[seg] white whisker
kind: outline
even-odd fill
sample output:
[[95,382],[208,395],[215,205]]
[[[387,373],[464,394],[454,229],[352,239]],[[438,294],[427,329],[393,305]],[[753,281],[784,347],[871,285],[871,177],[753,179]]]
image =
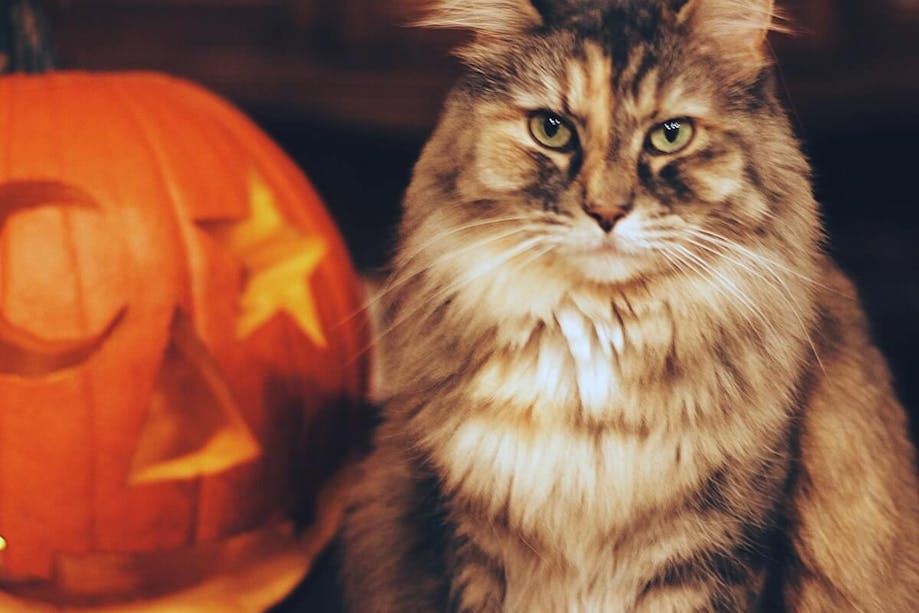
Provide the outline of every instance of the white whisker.
[[[406,311],[385,330],[381,331],[371,342],[371,346],[377,343],[394,330],[418,314],[424,309],[430,309],[435,304],[440,304],[452,294],[481,278],[485,275],[506,264],[516,257],[525,253],[537,245],[546,242],[546,237],[535,237],[524,241],[496,257],[486,268],[477,270],[475,274],[469,274],[461,275],[458,279],[431,295],[424,301],[420,303],[413,308]],[[546,253],[556,246],[554,242],[546,252]]]
[[[716,243],[711,236],[690,231],[690,234],[701,240],[708,240],[710,245],[720,246],[724,249],[735,247],[740,254],[749,256],[753,265],[759,264],[761,269],[770,275],[779,285],[773,284],[763,275],[750,266],[738,259],[729,257],[725,251],[719,250],[690,239],[685,239],[698,247],[724,258],[754,275],[771,287],[780,290],[779,294],[796,319],[820,367],[825,371],[824,366],[805,322],[794,302],[792,291],[784,279],[768,266],[762,265],[763,261],[769,262],[766,257],[761,260],[751,257],[757,254],[723,237]],[[788,272],[792,272],[789,268]]]
[[[458,256],[477,250],[485,246],[516,235],[539,229],[532,226],[516,227],[509,231],[487,236],[478,241],[464,245],[428,262],[424,266],[416,267],[402,266],[396,269],[390,280],[377,294],[372,300],[376,301],[402,286],[418,275],[430,269],[434,266],[454,259]],[[429,248],[439,241],[428,241],[424,244]],[[444,233],[438,236],[439,240],[452,233]],[[419,250],[413,257],[421,254]],[[405,263],[410,262],[407,257]]]
[[823,284],[816,280],[804,274],[777,260],[768,257],[761,253],[752,250],[728,238],[708,230],[700,228],[694,228],[691,232],[704,234],[712,240],[720,243],[727,247],[738,251],[751,258],[788,273],[816,287],[832,292],[837,295],[844,296],[836,289]]
[[397,255],[396,260],[402,262],[407,262],[415,258],[433,245],[437,244],[446,238],[468,230],[501,223],[520,222],[526,222],[532,218],[526,216],[516,215],[475,221],[446,230],[435,235],[426,240],[407,253],[401,253]]
[[[536,230],[533,226],[517,227],[508,232],[488,236],[478,241],[466,245],[443,256],[436,258],[422,266],[412,267],[407,266],[397,269],[389,278],[386,283],[375,292],[373,296],[367,298],[361,307],[348,315],[339,322],[338,326],[346,325],[355,318],[377,304],[385,297],[436,265],[453,259],[457,256],[480,248],[518,234]],[[406,264],[422,253],[424,247],[429,248],[443,239],[458,232],[476,228],[487,225],[493,225],[488,220],[477,223],[471,223],[437,235],[434,239],[427,241],[417,248],[408,256],[401,258]],[[525,218],[508,217],[490,221],[494,222],[505,221],[519,221]]]
[[[712,282],[712,287],[730,302],[733,297],[746,307],[749,312],[757,316],[764,325],[768,325],[768,320],[760,310],[732,283],[722,275],[709,266],[705,261],[681,245],[673,243],[668,246],[677,253],[670,251],[672,255],[683,255],[683,262],[696,272]],[[747,322],[752,330],[757,331],[758,327],[745,310],[738,311]]]

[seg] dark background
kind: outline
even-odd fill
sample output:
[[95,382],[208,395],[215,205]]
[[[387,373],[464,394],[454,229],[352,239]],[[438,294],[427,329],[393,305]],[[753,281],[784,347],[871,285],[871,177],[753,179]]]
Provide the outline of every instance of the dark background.
[[[457,69],[447,50],[460,38],[457,33],[420,31],[404,27],[410,16],[404,0],[46,0],[61,65],[67,68],[104,69],[155,69],[190,78],[226,96],[244,109],[298,161],[323,195],[362,271],[382,266],[398,214],[398,204],[415,159]],[[891,361],[900,397],[913,414],[913,433],[917,431],[919,404],[919,362],[913,355],[919,344],[919,154],[919,0],[779,0],[797,33],[772,39],[793,119],[815,168],[815,187],[830,231],[832,252],[860,287],[878,342]]]
[[[421,0],[45,0],[60,62],[64,68],[103,69],[155,69],[190,78],[223,94],[243,108],[294,157],[317,186],[341,228],[361,270],[379,267],[385,260],[401,196],[416,157],[458,68],[447,52],[460,38],[459,33],[422,31],[404,26]],[[832,252],[859,285],[878,341],[892,363],[900,396],[914,416],[919,408],[919,360],[912,358],[919,342],[919,167],[919,0],[779,0],[796,34],[772,38],[793,119],[815,168],[815,187],[829,225]]]

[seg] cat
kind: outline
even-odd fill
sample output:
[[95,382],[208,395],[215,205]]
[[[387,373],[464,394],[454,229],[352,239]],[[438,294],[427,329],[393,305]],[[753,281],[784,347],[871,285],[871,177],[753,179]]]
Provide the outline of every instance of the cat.
[[383,354],[388,365],[382,421],[349,502],[342,532],[342,580],[349,610],[356,612],[417,612],[919,611],[919,501],[915,457],[884,359],[870,341],[854,288],[821,248],[824,236],[806,162],[778,98],[765,35],[777,25],[771,0],[439,0],[426,20],[427,25],[469,29],[473,37],[458,53],[466,68],[418,162],[407,193],[384,311]]

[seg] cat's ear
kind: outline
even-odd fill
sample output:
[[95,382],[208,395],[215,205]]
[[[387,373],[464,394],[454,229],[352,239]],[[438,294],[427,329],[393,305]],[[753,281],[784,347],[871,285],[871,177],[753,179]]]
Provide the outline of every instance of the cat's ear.
[[679,20],[688,22],[695,35],[701,37],[710,44],[716,47],[720,56],[736,60],[742,66],[752,70],[757,70],[769,62],[769,54],[766,42],[767,34],[771,31],[786,31],[778,22],[779,16],[776,11],[773,0],[688,0],[679,12]]
[[544,25],[554,9],[556,3],[568,0],[428,0],[424,5],[421,18],[415,22],[420,26],[470,31],[474,35],[470,42],[454,50],[454,54],[471,66],[488,65],[493,58],[496,47],[506,47],[513,44],[522,36]]
[[425,4],[421,18],[415,22],[418,26],[464,30],[472,32],[479,39],[485,42],[498,42],[510,40],[516,36],[536,28],[543,24],[543,14],[540,9],[551,4],[551,0],[463,0],[434,0]]
[[537,11],[542,17],[544,22],[549,23],[566,14],[577,10],[583,3],[578,0],[529,0]]

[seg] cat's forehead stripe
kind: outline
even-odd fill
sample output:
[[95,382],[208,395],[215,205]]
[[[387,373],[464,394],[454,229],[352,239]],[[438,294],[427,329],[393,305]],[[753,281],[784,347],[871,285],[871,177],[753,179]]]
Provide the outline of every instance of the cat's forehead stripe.
[[660,102],[659,97],[660,93],[658,85],[659,75],[654,54],[646,50],[642,52],[633,54],[631,63],[622,73],[620,81],[628,84],[619,95],[619,103],[625,112],[633,117],[643,119],[654,114]]
[[568,62],[566,103],[575,115],[585,119],[591,148],[598,147],[606,148],[609,144],[613,111],[613,99],[611,86],[612,66],[611,59],[598,44],[590,42],[584,44],[584,53],[582,58],[573,59]]

